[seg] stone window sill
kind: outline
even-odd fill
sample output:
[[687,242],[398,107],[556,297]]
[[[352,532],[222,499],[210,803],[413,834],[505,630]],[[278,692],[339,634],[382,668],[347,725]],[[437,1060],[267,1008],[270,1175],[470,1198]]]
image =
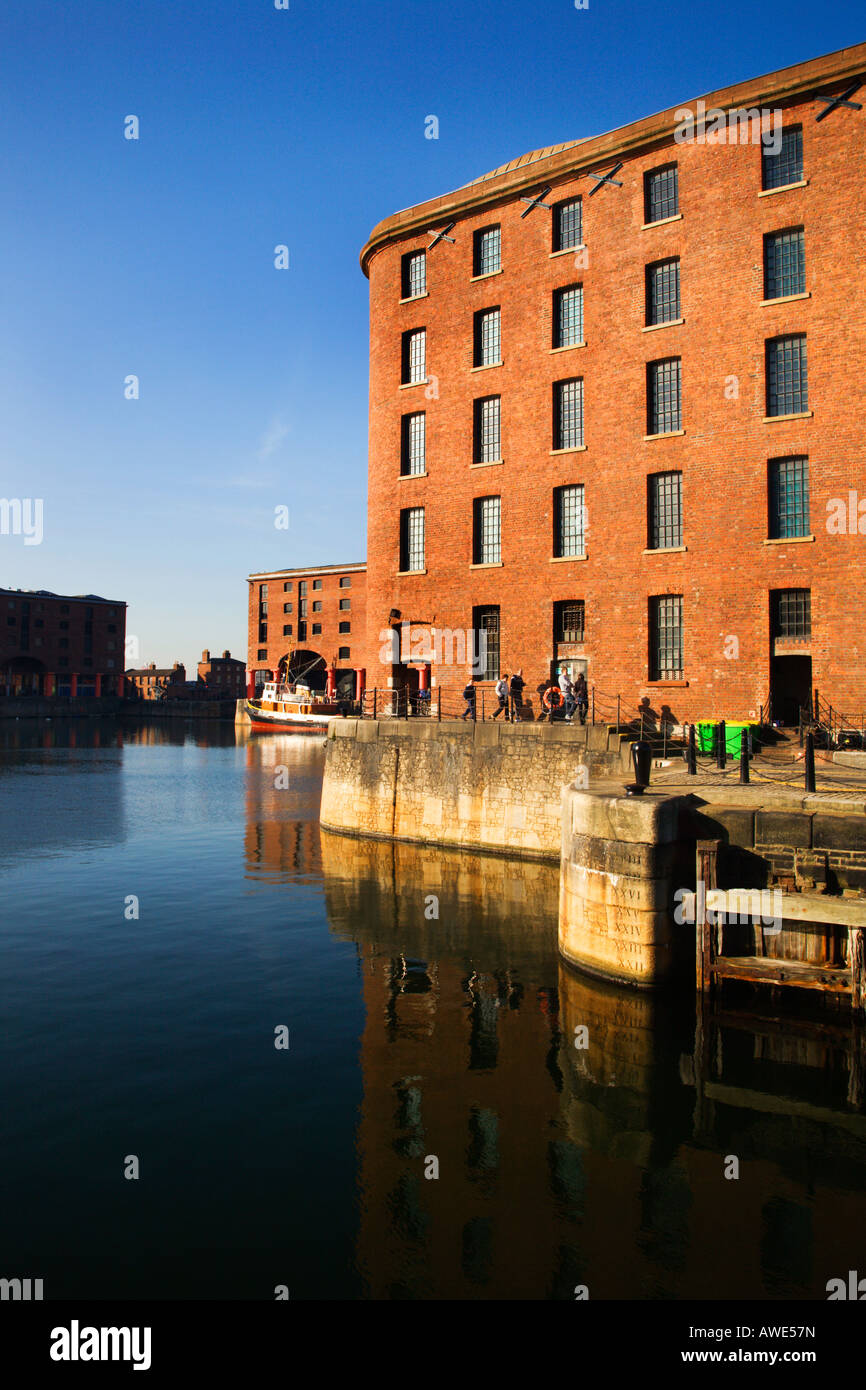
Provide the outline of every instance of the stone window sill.
[[427,575],[427,569],[425,568],[421,570],[407,571],[398,571],[395,573],[395,577],[409,577],[415,575]]
[[428,384],[429,379],[426,377],[423,379],[419,379],[418,381],[406,382],[400,384],[399,389],[402,390],[409,389]]
[[645,555],[667,554],[678,553],[684,553],[689,548],[685,545],[675,546],[646,548],[641,552]]
[[495,362],[475,366],[470,370],[473,373],[484,371],[503,366],[503,361],[500,360]]
[[565,448],[553,449],[549,451],[549,456],[556,456],[578,452],[583,452],[587,450],[587,445],[581,445],[579,446],[573,446]]
[[588,554],[586,551],[579,555],[556,557],[550,557],[549,563],[559,563],[582,562],[588,560]]
[[498,459],[472,463],[469,469],[485,468],[491,466],[497,466],[503,464],[505,459],[501,458]]
[[401,473],[399,476],[399,481],[402,481],[411,479],[427,477],[428,473],[425,469],[424,471],[413,473]]
[[503,561],[492,562],[472,563],[469,568],[475,570],[480,569],[486,569],[503,567]]
[[645,442],[684,436],[686,432],[683,428],[679,430],[672,431],[656,434],[651,434],[643,437]]
[[683,215],[681,212],[667,218],[643,224],[642,223],[641,230],[645,230],[672,223],[682,219]]
[[798,181],[771,189],[759,191],[757,197],[762,198],[798,188],[806,187],[810,180],[802,179]]
[[795,412],[795,413],[763,417],[763,423],[774,423],[780,421],[786,421],[810,418],[813,416],[814,412],[810,410],[802,412]]
[[767,546],[806,543],[810,543],[814,542],[816,538],[814,534],[801,536],[781,538],[767,538],[763,540],[763,544]]
[[645,688],[653,689],[666,688],[687,688],[690,684],[688,680],[682,679],[676,680],[666,680],[650,681],[646,682]]
[[429,291],[423,291],[425,292],[399,299],[399,304],[405,304],[412,303],[429,296]]
[[665,321],[660,323],[645,326],[640,330],[644,333],[651,331],[656,331],[660,329],[684,324],[684,318],[677,318],[677,319]]
[[585,340],[582,341],[561,346],[550,349],[551,354],[561,353],[567,351],[580,348],[584,348],[586,344]]
[[760,307],[764,307],[772,305],[781,304],[807,299],[811,297],[811,292],[807,291],[791,295],[777,297],[760,301]]
[[561,250],[549,253],[549,258],[551,259],[569,255],[573,255],[580,251],[587,250],[585,242],[581,244],[570,248],[565,248]]
[[469,283],[473,283],[486,280],[502,274],[503,272],[502,267],[500,269],[482,274],[483,275],[472,276]]

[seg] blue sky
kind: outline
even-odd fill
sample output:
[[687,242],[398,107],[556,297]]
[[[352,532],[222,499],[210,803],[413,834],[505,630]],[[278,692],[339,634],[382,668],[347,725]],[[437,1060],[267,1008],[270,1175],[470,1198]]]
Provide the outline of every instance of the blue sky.
[[[194,663],[203,647],[246,655],[246,575],[252,570],[363,559],[366,551],[367,287],[357,256],[374,223],[395,210],[447,191],[532,148],[598,133],[726,85],[862,41],[866,32],[861,4],[704,4],[595,0],[579,11],[572,0],[291,0],[287,11],[268,0],[19,0],[0,15],[0,496],[45,499],[42,545],[0,534],[0,586],[95,592],[129,602],[128,631],[139,638],[141,661]],[[274,247],[289,246],[289,270],[274,269]],[[439,117],[439,140],[424,139],[425,116]],[[123,138],[128,115],[141,121],[138,141]],[[289,530],[273,526],[277,506],[289,507]],[[139,399],[125,399],[124,381],[139,377]]]

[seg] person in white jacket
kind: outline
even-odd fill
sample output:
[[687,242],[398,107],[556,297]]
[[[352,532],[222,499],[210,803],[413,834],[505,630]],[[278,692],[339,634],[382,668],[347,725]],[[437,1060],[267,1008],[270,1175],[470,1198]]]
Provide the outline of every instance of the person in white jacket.
[[565,709],[564,716],[566,722],[571,722],[575,706],[575,695],[572,682],[566,670],[562,669],[559,674],[558,683],[565,701]]
[[509,722],[508,701],[509,690],[507,673],[502,673],[495,686],[495,690],[498,700],[498,706],[492,717],[496,719],[500,713],[504,712],[506,722]]

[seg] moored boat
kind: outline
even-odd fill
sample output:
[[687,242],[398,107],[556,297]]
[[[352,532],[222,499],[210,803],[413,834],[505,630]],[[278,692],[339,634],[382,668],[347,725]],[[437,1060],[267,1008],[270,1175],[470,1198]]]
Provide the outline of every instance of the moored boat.
[[270,682],[264,685],[260,699],[246,699],[245,708],[254,731],[292,730],[309,733],[326,732],[331,721],[341,716],[341,708],[338,702],[313,691],[302,683]]

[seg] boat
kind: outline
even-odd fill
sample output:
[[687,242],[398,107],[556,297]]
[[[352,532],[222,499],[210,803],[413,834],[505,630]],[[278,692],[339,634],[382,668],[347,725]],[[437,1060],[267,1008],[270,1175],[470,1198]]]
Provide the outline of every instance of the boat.
[[245,700],[245,707],[253,731],[294,730],[307,733],[326,732],[330,723],[343,715],[340,702],[312,690],[302,682],[275,681],[264,684],[260,698]]

